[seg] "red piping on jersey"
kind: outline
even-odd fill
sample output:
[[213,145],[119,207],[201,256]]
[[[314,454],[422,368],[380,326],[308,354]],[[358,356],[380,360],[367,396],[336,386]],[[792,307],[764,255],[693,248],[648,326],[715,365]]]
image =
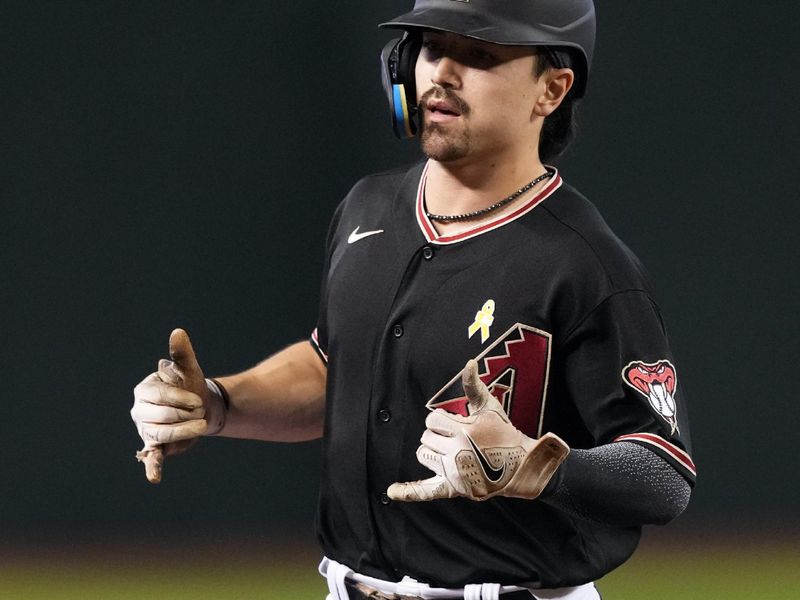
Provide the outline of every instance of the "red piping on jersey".
[[316,327],[311,334],[311,338],[317,349],[319,353],[323,358],[326,363],[328,362],[328,353],[324,352],[319,343],[318,330]]
[[491,220],[473,228],[454,235],[440,237],[425,213],[424,198],[424,193],[429,163],[426,163],[421,176],[417,194],[416,209],[416,217],[423,234],[428,242],[439,244],[450,244],[462,241],[498,228],[522,216],[527,213],[561,187],[563,182],[557,170],[544,189],[529,200],[522,206],[510,213]]
[[658,447],[672,457],[688,470],[696,478],[696,469],[695,465],[690,457],[686,452],[657,435],[646,433],[637,433],[624,435],[617,437],[613,442],[628,441],[638,441]]

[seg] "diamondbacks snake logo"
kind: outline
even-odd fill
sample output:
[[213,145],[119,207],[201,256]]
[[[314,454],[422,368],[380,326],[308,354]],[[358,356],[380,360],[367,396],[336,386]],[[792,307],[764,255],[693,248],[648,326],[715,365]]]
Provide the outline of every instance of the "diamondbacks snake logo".
[[654,410],[671,425],[671,434],[678,430],[676,415],[677,408],[674,397],[677,381],[677,375],[675,367],[667,360],[661,360],[655,363],[645,363],[641,361],[634,361],[628,364],[622,371],[622,378],[625,383],[645,396]]

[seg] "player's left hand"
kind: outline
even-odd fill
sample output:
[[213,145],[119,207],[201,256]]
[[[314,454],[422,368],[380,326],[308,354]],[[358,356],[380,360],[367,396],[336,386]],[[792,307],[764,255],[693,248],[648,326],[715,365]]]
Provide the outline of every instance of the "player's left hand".
[[456,497],[465,497],[475,500],[485,500],[497,495],[531,499],[537,498],[569,452],[569,446],[555,434],[547,433],[538,440],[526,436],[512,424],[499,402],[489,391],[479,377],[477,361],[469,360],[462,374],[462,382],[469,404],[469,416],[465,417],[437,409],[426,418],[426,429],[421,438],[422,444],[417,451],[417,458],[421,464],[432,470],[436,475],[426,480],[392,484],[386,491],[392,500],[413,502]]

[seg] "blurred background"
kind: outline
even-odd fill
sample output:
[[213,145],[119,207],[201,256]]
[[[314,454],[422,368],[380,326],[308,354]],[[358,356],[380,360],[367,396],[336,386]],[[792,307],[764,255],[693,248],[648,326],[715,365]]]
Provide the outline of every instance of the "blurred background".
[[[166,355],[168,334],[176,325],[187,329],[208,375],[236,372],[309,333],[315,325],[325,230],[337,203],[360,176],[418,159],[417,145],[394,139],[379,76],[378,54],[391,35],[375,25],[412,7],[411,0],[373,2],[7,1],[0,3],[0,265],[0,359],[3,449],[0,453],[0,597],[322,598],[313,526],[320,447],[205,438],[187,455],[168,459],[162,484],[150,486],[134,456],[141,443],[128,415],[134,385]],[[596,0],[600,32],[578,141],[558,163],[566,180],[588,195],[651,271],[689,402],[698,483],[688,511],[669,527],[648,530],[639,553],[601,586],[608,598],[635,598],[675,598],[798,597],[799,405],[792,392],[798,356],[798,157],[797,3],[788,1],[712,3]]]

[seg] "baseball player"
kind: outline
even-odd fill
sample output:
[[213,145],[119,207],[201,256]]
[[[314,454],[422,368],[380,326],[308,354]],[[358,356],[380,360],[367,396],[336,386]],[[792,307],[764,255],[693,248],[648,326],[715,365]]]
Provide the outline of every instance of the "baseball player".
[[419,137],[425,160],[416,165],[368,177],[358,182],[337,209],[329,229],[319,317],[310,340],[298,343],[240,374],[206,380],[184,330],[170,336],[170,358],[136,387],[132,415],[146,446],[139,454],[152,481],[160,479],[163,456],[181,450],[202,434],[284,441],[323,438],[324,457],[317,524],[330,598],[598,599],[594,581],[624,562],[635,549],[643,524],[665,524],[685,509],[695,477],[684,397],[660,312],[639,261],[610,230],[591,203],[570,186],[551,162],[570,141],[575,104],[586,92],[596,29],[592,0],[417,0],[412,11],[382,25],[402,32],[382,53],[385,83],[397,135]]

